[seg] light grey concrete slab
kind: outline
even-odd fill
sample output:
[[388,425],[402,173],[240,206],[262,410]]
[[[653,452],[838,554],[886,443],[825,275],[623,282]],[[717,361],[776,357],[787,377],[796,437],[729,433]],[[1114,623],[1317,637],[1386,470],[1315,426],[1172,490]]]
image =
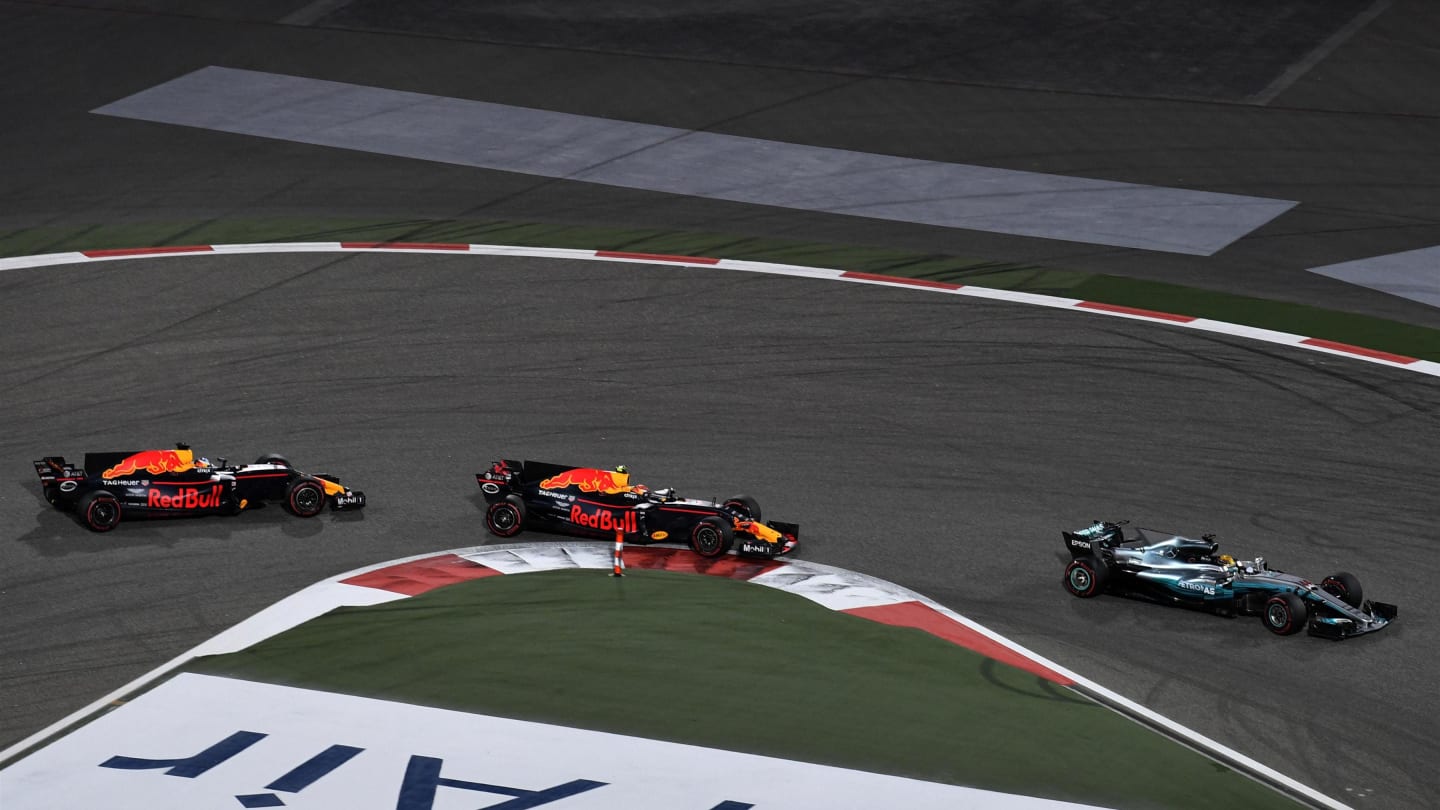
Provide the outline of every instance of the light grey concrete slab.
[[1440,308],[1440,245],[1313,268],[1311,272]]
[[96,109],[95,113],[502,171],[810,211],[1185,254],[1211,255],[1296,205],[1290,201],[947,163],[688,130],[253,71],[208,67]]

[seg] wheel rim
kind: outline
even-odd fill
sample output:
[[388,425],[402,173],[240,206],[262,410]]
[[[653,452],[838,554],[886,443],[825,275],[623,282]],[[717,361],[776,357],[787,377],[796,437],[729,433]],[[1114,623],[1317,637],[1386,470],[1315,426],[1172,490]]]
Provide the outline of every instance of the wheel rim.
[[118,516],[118,511],[114,503],[104,500],[97,500],[91,505],[90,514],[92,523],[98,526],[109,526],[113,524]]
[[1290,616],[1288,608],[1282,603],[1274,603],[1268,606],[1266,616],[1268,621],[1272,627],[1282,628],[1288,625],[1290,621]]
[[712,554],[718,550],[720,542],[718,532],[710,526],[703,526],[696,533],[696,545],[698,550],[704,554]]
[[508,531],[516,525],[517,521],[517,516],[512,506],[504,505],[497,508],[493,514],[492,521],[496,529],[503,532]]
[[1080,592],[1085,592],[1089,590],[1092,583],[1092,579],[1088,570],[1081,566],[1076,566],[1071,570],[1070,577],[1071,587]]
[[304,512],[310,512],[318,509],[320,502],[320,496],[316,487],[307,485],[297,489],[294,496],[294,501],[297,511]]

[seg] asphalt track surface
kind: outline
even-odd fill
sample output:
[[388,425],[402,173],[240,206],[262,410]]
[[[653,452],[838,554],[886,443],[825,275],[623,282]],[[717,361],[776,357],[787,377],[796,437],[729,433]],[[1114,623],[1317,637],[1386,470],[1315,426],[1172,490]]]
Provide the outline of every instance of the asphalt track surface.
[[[19,79],[0,88],[7,120],[0,132],[0,229],[124,222],[268,217],[498,219],[628,227],[661,227],[899,248],[1119,274],[1335,308],[1440,328],[1440,310],[1307,272],[1310,267],[1440,244],[1435,144],[1440,142],[1440,56],[1427,33],[1440,29],[1440,8],[1423,0],[1394,0],[1381,16],[1328,52],[1320,41],[1301,43],[1327,55],[1267,104],[1063,92],[868,75],[848,65],[830,71],[812,66],[834,41],[800,38],[770,52],[775,61],[796,60],[800,66],[754,66],[743,51],[725,57],[724,21],[699,20],[719,43],[666,55],[665,42],[693,43],[653,20],[608,51],[568,47],[562,34],[541,48],[485,42],[506,29],[465,19],[442,18],[436,33],[417,33],[401,12],[453,4],[392,4],[401,34],[328,27],[385,21],[337,12],[310,26],[277,24],[305,4],[294,0],[208,2],[201,14],[189,0],[92,0],[58,3],[0,0],[0,70]],[[211,64],[689,129],[916,158],[1294,200],[1300,205],[1213,257],[1184,256],[803,212],[531,177],[95,116],[93,110]],[[1177,6],[1184,14],[1128,15],[1126,42],[1169,39],[1181,21],[1221,13],[1235,4],[1149,2],[1146,7]],[[866,42],[891,16],[905,22],[904,4],[870,3],[868,15],[828,35]],[[1110,57],[1113,42],[1090,36],[1090,50],[1069,55],[1081,75]],[[810,3],[775,3],[771,13],[802,28]],[[1016,58],[1008,77],[1019,83],[1050,63]],[[528,8],[567,4],[550,1],[509,4],[509,15],[522,20]],[[992,33],[999,42],[1022,42],[1032,34],[1023,28]],[[1292,0],[1266,0],[1249,6],[1308,7]],[[1001,65],[1015,49],[991,51],[985,62]],[[1207,63],[1217,76],[1232,72],[1219,55]],[[533,23],[521,33],[541,34],[556,27]],[[944,38],[912,49],[946,50]],[[1281,38],[1284,53],[1303,52]]]
[[[1440,441],[1440,392],[1429,378],[1358,362],[1141,323],[872,287],[693,270],[507,259],[364,254],[184,258],[0,274],[4,416],[0,565],[0,744],[21,738],[304,585],[361,564],[485,540],[471,473],[498,455],[630,466],[642,481],[700,495],[751,491],[773,516],[803,523],[807,558],[880,576],[921,592],[1130,697],[1360,808],[1440,805],[1440,702],[1433,690],[1440,631],[1427,611],[1435,518],[1433,464]],[[32,80],[6,85],[0,225],[11,228],[63,223],[269,215],[479,216],[683,226],[1037,258],[1365,311],[1435,325],[1428,309],[1304,273],[1302,267],[1435,243],[1434,192],[1414,170],[1438,141],[1433,96],[1406,95],[1401,114],[1367,115],[1386,96],[1341,93],[1396,68],[1366,56],[1366,32],[1332,58],[1360,64],[1320,114],[1307,74],[1269,108],[1057,94],[672,61],[657,73],[631,57],[5,2],[0,65]],[[1199,187],[1303,200],[1298,214],[1201,266],[1190,259],[910,228],[599,189],[101,118],[85,111],[203,65],[216,63],[693,127],[717,121],[739,134],[1119,179]],[[1060,528],[1121,516],[1183,532],[1215,531],[1230,551],[1317,578],[1341,567],[1360,575],[1372,596],[1401,604],[1401,620],[1382,634],[1341,644],[1270,636],[1255,619],[1228,620],[1115,599],[1078,602],[1060,588]],[[361,514],[300,521],[273,507],[230,520],[135,523],[97,538],[42,503],[28,463],[39,455],[176,442],[244,460],[273,449],[370,492],[373,505]],[[1312,147],[1282,182],[1257,176],[1258,155],[1301,130]],[[1206,144],[1192,176],[1155,146],[1183,130]],[[1400,1],[1374,24],[1394,33],[1425,19],[1426,10]],[[962,147],[939,136],[961,124],[976,135]],[[1253,150],[1224,148],[1243,129]],[[278,16],[296,3],[255,5]]]

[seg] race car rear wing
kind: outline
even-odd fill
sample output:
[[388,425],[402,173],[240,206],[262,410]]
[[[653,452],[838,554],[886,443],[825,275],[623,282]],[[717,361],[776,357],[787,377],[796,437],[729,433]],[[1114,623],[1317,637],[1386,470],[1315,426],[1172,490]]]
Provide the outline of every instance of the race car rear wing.
[[1062,530],[1062,536],[1068,550],[1076,558],[1099,554],[1101,550],[1110,548],[1123,542],[1124,536],[1121,527],[1130,522],[1126,520],[1113,522],[1097,519],[1088,527],[1073,531]]
[[522,462],[506,459],[493,462],[489,469],[476,474],[477,482],[483,491],[492,495],[511,488],[512,483],[518,482],[522,476]]
[[74,491],[86,476],[85,470],[75,467],[60,456],[52,456],[33,462],[42,484],[42,491],[48,502],[55,503],[63,492]]
[[86,474],[84,468],[76,468],[65,460],[63,456],[48,456],[33,462],[39,479],[47,486],[62,479],[83,479]]

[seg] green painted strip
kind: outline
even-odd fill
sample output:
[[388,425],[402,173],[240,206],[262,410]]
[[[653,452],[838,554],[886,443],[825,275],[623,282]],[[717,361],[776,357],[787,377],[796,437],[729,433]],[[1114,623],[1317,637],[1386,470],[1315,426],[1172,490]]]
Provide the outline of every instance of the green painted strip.
[[817,244],[724,234],[495,221],[475,222],[436,220],[230,220],[183,223],[141,223],[25,229],[0,235],[0,257],[69,251],[149,246],[299,241],[391,241],[502,244],[543,247],[615,250],[763,261],[859,271],[1066,297],[1179,314],[1310,336],[1440,363],[1440,330],[1356,314],[1158,282],[1029,265],[856,246]]
[[[633,571],[621,580],[593,570],[569,570],[492,578],[445,587],[420,596],[373,607],[340,609],[236,654],[197,660],[188,670],[632,735],[1117,808],[1298,807],[1292,800],[1071,691],[916,630],[891,627],[822,608],[799,596],[724,579],[657,571]],[[1106,762],[1144,763],[1118,780]]]

